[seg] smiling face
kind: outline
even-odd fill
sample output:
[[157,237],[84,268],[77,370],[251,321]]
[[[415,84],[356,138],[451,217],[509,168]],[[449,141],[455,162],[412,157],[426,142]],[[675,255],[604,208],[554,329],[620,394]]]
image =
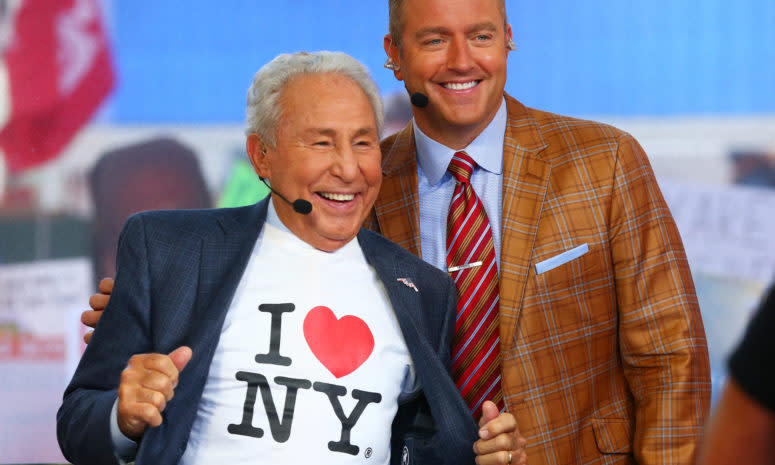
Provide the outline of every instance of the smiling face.
[[405,0],[401,13],[403,24],[400,50],[388,34],[385,38],[385,49],[399,69],[395,72],[396,78],[404,81],[410,92],[422,92],[429,97],[430,104],[422,109],[414,108],[414,117],[419,127],[432,138],[453,148],[464,148],[487,126],[497,112],[503,97],[507,68],[507,42],[511,37],[511,28],[506,25],[497,0]]
[[307,215],[300,214],[274,194],[273,203],[280,219],[294,234],[314,247],[327,251],[336,250],[354,238],[374,203],[381,184],[381,156],[378,131],[373,110],[366,95],[352,79],[343,75],[330,73],[303,75],[293,78],[284,88],[280,101],[283,111],[276,129],[276,147],[266,146],[257,134],[249,134],[247,142],[247,150],[258,175],[268,179],[273,188],[291,201],[301,198],[312,202],[312,212]]

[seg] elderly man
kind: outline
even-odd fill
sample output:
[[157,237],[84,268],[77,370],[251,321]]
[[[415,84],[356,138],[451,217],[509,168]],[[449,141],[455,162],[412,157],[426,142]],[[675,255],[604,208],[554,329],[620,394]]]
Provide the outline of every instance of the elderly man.
[[[389,0],[390,33],[385,36],[386,65],[414,96],[413,123],[383,142],[383,184],[366,225],[454,277],[460,298],[452,351],[454,379],[473,412],[478,412],[485,398],[492,398],[516,416],[532,464],[609,463],[692,464],[710,403],[710,374],[705,335],[692,279],[678,231],[658,188],[645,154],[633,137],[608,125],[570,118],[528,108],[504,92],[508,55],[515,47],[503,0]],[[99,294],[89,302],[96,311],[83,313],[83,321],[93,325],[108,296]],[[109,292],[110,281],[101,284],[101,292]]]
[[381,183],[379,138],[383,112],[376,88],[362,65],[342,53],[280,55],[258,72],[248,93],[247,150],[258,175],[270,181],[273,189],[312,208],[304,215],[277,194],[253,206],[234,209],[148,212],[132,216],[123,229],[118,255],[118,273],[111,302],[67,389],[57,417],[58,437],[64,455],[74,464],[102,464],[133,459],[139,464],[260,463],[473,463],[475,448],[478,464],[508,463],[517,445],[512,415],[499,415],[490,403],[478,430],[448,374],[449,341],[454,325],[455,287],[447,276],[381,237],[360,228],[377,195]]

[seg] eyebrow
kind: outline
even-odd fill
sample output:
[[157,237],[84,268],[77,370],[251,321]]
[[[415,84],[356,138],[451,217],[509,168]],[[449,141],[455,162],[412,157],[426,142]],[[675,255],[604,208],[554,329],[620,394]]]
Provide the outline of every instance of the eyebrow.
[[[429,26],[431,27],[422,28],[417,31],[415,35],[416,38],[420,38],[424,36],[435,34],[448,34],[451,29],[441,26]],[[493,31],[498,30],[495,24],[489,21],[484,22],[478,23],[472,25],[467,28],[467,33],[484,30]]]
[[376,127],[365,127],[358,129],[355,134],[355,136],[359,136],[377,134],[377,130]]
[[468,28],[469,31],[473,31],[488,30],[493,31],[497,30],[497,25],[489,21],[479,23],[475,24]]
[[[310,128],[304,132],[308,134],[313,135],[323,135],[331,137],[335,136],[337,134],[337,130],[330,128]],[[356,130],[354,136],[359,136],[373,134],[377,134],[376,127],[363,127]]]

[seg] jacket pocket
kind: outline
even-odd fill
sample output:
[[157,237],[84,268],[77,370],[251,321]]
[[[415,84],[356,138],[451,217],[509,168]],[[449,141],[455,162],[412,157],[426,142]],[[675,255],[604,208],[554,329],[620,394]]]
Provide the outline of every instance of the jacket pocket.
[[592,423],[595,440],[598,449],[601,453],[618,454],[628,454],[632,453],[632,427],[629,420],[615,419],[593,419]]

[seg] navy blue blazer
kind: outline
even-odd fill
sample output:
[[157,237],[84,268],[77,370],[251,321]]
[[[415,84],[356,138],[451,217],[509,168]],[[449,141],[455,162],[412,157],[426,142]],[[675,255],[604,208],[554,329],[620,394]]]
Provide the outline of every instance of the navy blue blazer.
[[[176,464],[184,451],[227,310],[267,214],[268,199],[251,206],[228,209],[144,212],[128,219],[119,241],[115,287],[108,305],[66,391],[56,419],[58,440],[64,456],[74,464],[116,464],[110,433],[109,416],[116,398],[120,375],[133,353],[167,353],[185,344],[193,349],[193,357],[181,374],[174,398],[165,407],[162,426],[146,430],[136,457],[136,463]],[[473,464],[473,447],[478,428],[449,375],[450,339],[454,328],[455,308],[455,286],[449,277],[383,237],[362,229],[357,237],[363,251],[385,287],[411,355],[421,390],[410,396],[403,396],[393,426],[391,463],[422,464],[448,463]],[[408,277],[419,292],[398,281]]]

